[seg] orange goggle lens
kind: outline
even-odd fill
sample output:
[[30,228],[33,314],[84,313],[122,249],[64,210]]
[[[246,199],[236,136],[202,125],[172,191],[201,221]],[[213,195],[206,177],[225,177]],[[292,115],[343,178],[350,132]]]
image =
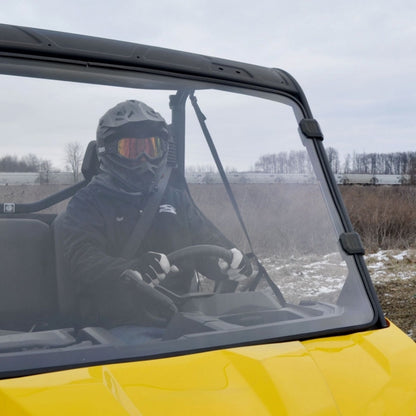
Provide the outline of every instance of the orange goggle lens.
[[123,138],[118,140],[118,145],[117,150],[119,155],[125,158],[130,159],[136,159],[143,155],[147,155],[149,158],[154,159],[159,157],[163,155],[163,144],[162,140],[158,137],[150,137],[146,138]]

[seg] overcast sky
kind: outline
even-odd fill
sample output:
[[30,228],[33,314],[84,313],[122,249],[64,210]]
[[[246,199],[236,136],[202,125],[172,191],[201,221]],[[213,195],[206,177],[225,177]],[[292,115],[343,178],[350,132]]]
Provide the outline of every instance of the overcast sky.
[[315,117],[320,123],[325,136],[325,145],[335,147],[341,152],[383,152],[416,150],[416,7],[415,0],[340,1],[330,0],[253,1],[201,0],[167,0],[157,1],[126,0],[120,1],[90,0],[53,1],[49,0],[16,0],[1,3],[0,22],[97,36],[177,49],[283,69],[291,73],[303,87]]

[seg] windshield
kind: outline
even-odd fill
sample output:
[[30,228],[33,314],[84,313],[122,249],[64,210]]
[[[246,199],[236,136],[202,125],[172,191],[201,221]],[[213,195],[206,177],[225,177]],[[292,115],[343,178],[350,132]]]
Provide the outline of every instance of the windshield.
[[[4,214],[0,217],[2,269],[0,273],[0,370],[4,374],[27,368],[37,370],[195,351],[228,346],[309,338],[315,334],[338,333],[370,324],[375,317],[353,256],[346,254],[338,243],[343,227],[321,174],[312,141],[298,134],[301,110],[284,96],[215,84],[119,73],[103,75],[90,71],[87,78],[95,83],[73,82],[73,76],[53,74],[62,80],[2,75],[1,120],[0,191]],[[53,202],[37,213],[23,207],[48,197]],[[55,197],[63,190],[78,185],[69,198]],[[220,163],[216,163],[213,153],[219,155]],[[222,168],[228,180],[221,179]]]

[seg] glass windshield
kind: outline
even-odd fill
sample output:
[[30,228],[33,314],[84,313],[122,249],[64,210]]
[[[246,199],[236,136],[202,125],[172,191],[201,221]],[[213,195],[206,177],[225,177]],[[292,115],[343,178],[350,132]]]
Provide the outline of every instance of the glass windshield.
[[[342,251],[339,242],[342,226],[319,170],[312,141],[298,135],[300,109],[286,98],[271,94],[205,83],[129,74],[128,83],[121,72],[105,76],[88,72],[94,83],[1,75],[0,83],[6,93],[0,99],[2,132],[0,164],[0,196],[4,212],[0,218],[0,254],[3,266],[0,275],[0,372],[25,368],[44,368],[100,362],[237,345],[311,337],[315,333],[330,333],[370,324],[374,316],[353,257]],[[227,179],[225,185],[212,153],[218,154]],[[62,191],[72,187],[73,191],[63,196]],[[35,204],[47,197],[46,204]]]

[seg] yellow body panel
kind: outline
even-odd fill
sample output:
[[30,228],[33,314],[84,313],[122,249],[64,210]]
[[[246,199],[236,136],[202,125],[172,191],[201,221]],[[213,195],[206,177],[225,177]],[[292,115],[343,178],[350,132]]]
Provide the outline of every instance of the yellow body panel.
[[19,415],[72,415],[240,415],[353,415],[401,415],[416,415],[416,344],[392,324],[389,328],[343,336],[311,340],[303,342],[292,342],[228,349],[154,360],[100,366],[63,371],[0,381],[0,416]]

